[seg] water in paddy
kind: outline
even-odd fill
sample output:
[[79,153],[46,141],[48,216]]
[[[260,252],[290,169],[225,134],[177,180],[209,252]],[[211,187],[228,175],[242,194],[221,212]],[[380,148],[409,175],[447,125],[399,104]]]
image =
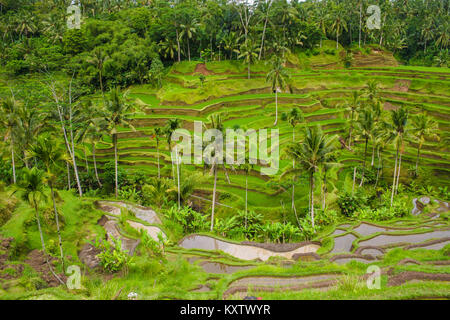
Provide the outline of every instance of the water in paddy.
[[238,266],[230,265],[214,262],[206,262],[201,264],[201,266],[207,273],[224,274],[230,274],[241,270],[245,270],[250,269],[256,267],[254,266]]
[[346,232],[345,230],[337,229],[336,228],[332,235],[334,235],[334,236],[342,234]]
[[371,239],[359,242],[360,246],[381,246],[390,244],[403,243],[419,243],[428,240],[433,239],[437,239],[446,237],[450,237],[450,230],[443,230],[439,231],[435,231],[426,233],[419,234],[401,235],[379,235]]
[[334,260],[335,263],[340,264],[345,264],[351,261],[358,261],[364,263],[370,263],[376,261],[374,260],[368,260],[360,258],[344,258],[340,259]]
[[276,252],[253,246],[232,243],[206,236],[200,235],[193,235],[185,238],[178,244],[185,249],[219,250],[222,251],[239,259],[246,260],[253,260],[258,259],[265,261],[272,256],[277,256],[284,257],[291,260],[293,254],[299,253],[316,252],[320,246],[315,244],[309,244],[287,252]]
[[347,235],[339,237],[334,238],[334,246],[332,252],[331,250],[332,253],[343,252],[350,252],[351,247],[353,242],[356,238],[357,237],[351,234],[347,234]]
[[366,236],[378,232],[382,232],[388,230],[387,228],[375,226],[368,224],[362,223],[361,225],[356,228],[352,229],[361,235]]
[[338,279],[339,275],[331,274],[323,274],[321,275],[317,275],[301,277],[247,277],[239,279],[233,282],[230,286],[246,286],[250,285],[263,286],[287,286],[296,285],[314,282],[321,281]]
[[445,241],[438,243],[432,244],[427,246],[419,247],[422,248],[432,250],[439,250],[446,246],[446,245],[450,243],[450,240],[446,241]]

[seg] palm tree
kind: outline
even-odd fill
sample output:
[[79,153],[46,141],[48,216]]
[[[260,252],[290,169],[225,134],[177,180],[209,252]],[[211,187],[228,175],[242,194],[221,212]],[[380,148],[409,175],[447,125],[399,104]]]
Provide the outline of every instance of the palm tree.
[[103,72],[104,64],[108,59],[109,58],[100,47],[96,47],[92,52],[91,55],[87,60],[87,62],[93,65],[97,69],[99,76],[100,87],[101,89],[102,95],[104,91],[102,78]]
[[368,109],[364,109],[366,110],[362,110],[361,114],[357,123],[359,135],[363,138],[365,142],[364,155],[363,166],[363,170],[361,182],[360,186],[362,186],[363,185],[366,166],[367,148],[369,139],[373,136],[375,127],[374,118],[372,110]]
[[122,94],[119,88],[114,88],[110,90],[109,98],[105,102],[106,106],[105,110],[106,112],[105,116],[105,120],[107,124],[107,129],[109,133],[112,137],[114,147],[115,165],[115,197],[118,198],[118,156],[117,152],[118,138],[118,130],[119,126],[131,128],[134,132],[136,130],[131,123],[126,119],[125,114],[131,109],[131,105],[127,103],[126,99],[127,93]]
[[350,117],[350,121],[349,126],[350,124],[349,133],[349,137],[348,144],[350,148],[353,144],[352,135],[354,127],[354,123],[355,119],[354,115],[360,110],[361,106],[361,99],[360,101],[361,94],[360,92],[356,90],[352,92],[352,98],[350,102],[349,102],[345,105],[350,111],[351,116]]
[[237,59],[244,58],[244,63],[248,63],[247,64],[248,79],[250,79],[250,66],[257,60],[258,56],[259,49],[256,43],[249,39],[248,39],[240,46],[239,50],[234,50],[239,54]]
[[331,156],[336,149],[335,142],[337,137],[335,135],[331,136],[324,134],[320,126],[312,127],[305,127],[305,138],[303,142],[299,144],[295,143],[290,145],[287,149],[287,154],[298,161],[301,166],[309,173],[310,191],[310,213],[313,229],[315,229],[314,214],[314,200],[315,178],[315,174],[320,166],[331,164]]
[[[224,164],[224,159],[226,156],[224,152],[222,152],[222,159],[220,159],[218,155],[213,152],[218,148],[214,148],[210,154],[205,155],[209,160],[209,164],[205,163],[205,167],[208,164],[210,168],[210,172],[214,177],[213,193],[211,215],[211,226],[210,230],[212,231],[214,227],[214,219],[216,199],[217,180],[219,165],[222,164],[228,183],[230,183],[229,177],[226,168]],[[223,133],[224,129],[222,118],[220,113],[214,114],[209,117],[210,127],[219,131]],[[224,142],[217,139],[212,144],[218,145]]]
[[[300,122],[304,122],[304,118],[302,110],[298,108],[294,108],[286,115],[286,119],[292,127],[292,143],[295,143],[295,129],[296,125]],[[292,185],[291,206],[292,210],[297,214],[296,212],[295,201],[295,176],[293,176]],[[295,158],[291,160],[293,160],[293,164],[292,168],[295,169]]]
[[171,57],[169,58],[174,59],[176,50],[177,50],[177,44],[172,40],[166,37],[164,41],[161,40],[158,45],[158,50],[161,55],[166,58]]
[[58,213],[56,205],[54,185],[57,177],[56,173],[56,169],[59,168],[59,163],[68,160],[65,153],[55,141],[55,137],[53,137],[48,134],[43,134],[38,137],[35,144],[31,145],[30,152],[30,157],[35,157],[42,161],[47,171],[45,179],[50,187],[55,219],[59,241],[60,254],[62,263],[64,270],[64,258]]
[[155,138],[156,142],[157,158],[158,174],[158,178],[160,178],[160,161],[159,146],[161,137],[163,134],[163,129],[160,127],[155,127],[153,130],[153,137]]
[[[246,163],[241,164],[240,167],[245,173],[246,180],[245,181],[245,212],[249,211],[248,210],[248,178],[249,174],[253,168],[254,165],[250,163],[249,162],[247,158],[245,162]],[[245,227],[247,224],[247,220],[245,220]]]
[[[172,152],[172,135],[175,130],[179,128],[181,124],[181,120],[177,118],[173,119],[168,119],[168,120],[164,129],[169,150],[169,152]],[[172,161],[172,174],[174,182],[175,182],[175,175],[173,163]]]
[[330,27],[332,31],[336,34],[336,50],[338,50],[339,42],[339,35],[343,33],[342,32],[343,30],[347,31],[347,23],[345,19],[346,15],[344,8],[342,5],[342,3],[336,4],[332,2],[332,14],[333,18],[331,20],[332,22]]
[[398,181],[400,176],[401,164],[401,159],[403,147],[403,142],[404,138],[407,133],[407,129],[408,111],[402,108],[397,109],[399,110],[391,110],[391,123],[385,122],[384,121],[383,126],[384,138],[393,142],[396,148],[395,164],[393,176],[393,181],[391,197],[391,208],[393,203],[394,195],[396,192],[398,185]]
[[18,116],[18,107],[14,97],[9,97],[2,102],[1,109],[0,119],[2,128],[5,128],[4,139],[10,141],[11,157],[13,173],[13,183],[16,184],[16,178],[15,155],[14,151],[15,145],[15,140],[14,140],[16,133],[15,131],[19,121]]
[[379,96],[380,92],[379,83],[375,80],[371,80],[367,83],[367,87],[364,90],[366,96],[371,102],[375,102],[379,100]]
[[[79,140],[83,140],[83,141],[92,145],[92,155],[94,167],[94,171],[96,178],[98,184],[100,188],[102,188],[102,184],[99,178],[96,159],[96,144],[103,138],[103,133],[106,129],[107,125],[106,120],[100,117],[96,117],[96,112],[102,112],[99,110],[94,110],[94,117],[90,118],[87,118],[87,120],[84,124],[85,128],[79,133]],[[92,107],[90,104],[90,108],[86,111],[92,112]]]
[[[56,275],[50,265],[46,251],[45,243],[41,226],[39,214],[39,206],[41,202],[46,200],[44,180],[44,172],[35,167],[31,169],[24,169],[23,177],[20,182],[20,186],[23,191],[21,193],[21,198],[25,201],[29,203],[31,207],[35,210],[36,219],[43,253],[46,259],[46,262],[50,270],[54,276],[58,279],[61,284],[64,284],[60,278]],[[16,192],[17,190],[13,191]]]
[[419,163],[420,153],[423,144],[427,138],[432,139],[439,139],[439,131],[438,124],[433,118],[429,116],[425,113],[421,113],[412,117],[412,135],[416,138],[418,142],[416,163],[415,170],[417,176]]
[[274,126],[277,125],[278,117],[278,102],[277,97],[279,89],[284,90],[287,85],[288,87],[289,76],[288,72],[283,65],[282,61],[279,57],[275,56],[271,64],[272,68],[268,73],[266,77],[266,82],[270,82],[271,86],[272,92],[275,92],[275,102],[276,106]]
[[188,54],[188,60],[191,61],[190,48],[190,43],[189,41],[197,31],[197,30],[200,25],[195,18],[190,21],[184,24],[179,25],[182,29],[182,30],[180,34],[180,38],[186,37],[187,42]]

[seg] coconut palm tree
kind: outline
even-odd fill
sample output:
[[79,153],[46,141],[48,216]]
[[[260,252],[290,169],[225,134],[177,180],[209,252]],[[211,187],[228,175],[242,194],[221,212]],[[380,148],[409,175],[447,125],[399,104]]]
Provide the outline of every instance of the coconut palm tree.
[[412,127],[411,130],[412,135],[416,138],[418,142],[416,163],[415,170],[417,176],[421,149],[426,139],[439,139],[439,131],[438,124],[433,118],[429,116],[425,113],[421,113],[413,116],[411,120]]
[[[229,184],[230,180],[225,166],[225,161],[226,156],[225,152],[222,152],[222,159],[220,159],[219,155],[215,154],[215,150],[218,148],[214,148],[210,154],[203,155],[209,160],[209,164],[205,162],[205,166],[210,166],[210,174],[214,175],[213,193],[211,215],[211,226],[210,230],[212,231],[214,227],[214,219],[216,199],[217,182],[217,178],[220,164],[222,166]],[[225,139],[223,135],[224,128],[222,118],[220,113],[216,114],[209,116],[210,128],[218,130],[222,133],[222,141],[219,139],[215,139],[213,142],[214,145],[220,149],[220,145]]]
[[287,85],[288,87],[289,76],[288,72],[283,65],[283,61],[278,57],[274,56],[271,63],[271,69],[268,73],[266,77],[266,82],[270,82],[271,86],[272,92],[275,92],[275,106],[276,104],[275,119],[274,126],[278,125],[277,124],[278,118],[278,90],[284,90]]
[[361,103],[361,99],[360,99],[362,94],[358,91],[357,92],[356,90],[352,92],[352,99],[348,102],[345,104],[345,108],[350,110],[349,134],[348,146],[351,147],[353,144],[353,139],[352,135],[354,128],[355,114],[359,114],[358,113],[362,105]]
[[[86,118],[86,120],[83,125],[85,127],[79,131],[77,140],[80,141],[91,144],[92,148],[92,155],[94,167],[94,171],[97,182],[100,188],[102,188],[102,184],[99,177],[98,173],[96,157],[96,144],[101,140],[103,136],[103,132],[107,129],[107,124],[104,118],[99,116],[100,110],[96,110],[92,111],[93,106],[89,106],[91,107],[86,111],[93,113],[94,117],[90,118]],[[87,158],[86,161],[87,164]]]
[[60,253],[62,264],[64,270],[64,258],[58,213],[56,205],[54,186],[56,182],[57,176],[56,172],[59,167],[61,162],[68,161],[67,155],[55,141],[57,140],[49,134],[41,134],[30,148],[30,157],[34,157],[40,160],[44,164],[46,171],[45,181],[47,181],[51,191],[51,196],[52,200],[59,243]]
[[[295,143],[295,128],[298,123],[304,122],[304,116],[302,110],[298,108],[292,108],[290,112],[286,115],[282,114],[282,120],[287,120],[292,127],[292,143]],[[293,176],[292,185],[291,203],[291,207],[295,214],[297,215],[295,204],[295,176]],[[293,160],[292,158],[293,164],[292,168],[295,169],[295,157]]]
[[13,173],[13,183],[16,184],[16,172],[15,155],[14,151],[15,147],[15,143],[16,129],[19,122],[18,113],[18,106],[13,96],[4,100],[1,105],[1,109],[0,118],[1,127],[5,128],[4,136],[4,140],[9,140],[10,144],[11,157]]
[[305,138],[303,142],[299,144],[295,143],[290,145],[286,150],[288,155],[297,161],[309,175],[310,189],[310,205],[309,203],[312,226],[315,230],[314,213],[314,200],[315,178],[315,174],[320,166],[333,164],[331,155],[335,152],[336,148],[335,144],[337,136],[329,136],[324,134],[320,126],[314,127],[305,127]]
[[345,9],[342,4],[343,3],[336,4],[332,1],[332,18],[331,20],[332,22],[330,26],[331,31],[335,33],[336,35],[336,50],[338,50],[339,42],[339,35],[341,35],[343,31],[343,30],[347,31],[347,23],[345,19],[346,18]]
[[103,95],[104,90],[103,85],[103,78],[102,80],[104,66],[105,62],[109,59],[108,55],[99,47],[97,47],[91,52],[91,56],[87,59],[87,62],[93,65],[97,70],[99,75],[99,78],[100,88]]
[[[43,253],[46,259],[46,262],[50,270],[60,283],[63,284],[65,283],[57,276],[51,267],[47,256],[44,238],[40,220],[39,211],[39,206],[42,202],[46,200],[44,178],[45,172],[35,167],[31,169],[24,169],[23,175],[19,186],[21,187],[22,191],[20,195],[23,200],[29,203],[30,206],[34,209]],[[13,191],[14,193],[18,191],[17,189]]]
[[240,46],[239,50],[235,50],[238,54],[238,59],[243,58],[245,64],[246,62],[247,66],[248,79],[250,79],[250,66],[257,60],[258,56],[259,48],[255,42],[250,39],[248,39]]
[[190,43],[189,39],[193,38],[193,36],[197,31],[200,25],[197,21],[195,18],[184,24],[181,24],[180,26],[182,30],[179,36],[180,36],[181,39],[185,37],[187,42],[188,56],[188,60],[191,61],[190,48]]
[[118,155],[117,151],[118,139],[118,127],[126,127],[130,128],[134,131],[136,131],[134,127],[128,120],[126,117],[126,113],[130,111],[131,106],[126,99],[127,95],[126,91],[123,95],[118,87],[111,89],[108,99],[105,102],[105,115],[104,119],[106,122],[106,126],[107,130],[112,137],[114,149],[115,175],[115,197],[118,198]]
[[[181,120],[177,118],[173,119],[168,119],[168,120],[164,129],[164,134],[165,132],[166,137],[167,145],[168,143],[169,152],[172,152],[172,136],[173,132],[181,126]],[[172,161],[172,174],[174,182],[175,182],[175,175],[173,163]]]
[[391,207],[392,207],[394,196],[398,187],[398,181],[400,176],[401,164],[401,158],[403,150],[403,142],[405,137],[408,133],[407,131],[408,111],[403,108],[399,108],[398,110],[391,110],[391,122],[383,122],[383,135],[386,140],[390,140],[394,145],[396,149],[395,163],[393,175],[393,181],[391,195]]

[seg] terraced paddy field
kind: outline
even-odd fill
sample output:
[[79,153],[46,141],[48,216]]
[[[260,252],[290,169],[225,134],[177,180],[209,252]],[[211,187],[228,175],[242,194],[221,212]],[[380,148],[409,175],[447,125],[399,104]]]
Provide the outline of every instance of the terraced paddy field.
[[[176,245],[168,250],[168,257],[178,262],[184,261],[204,275],[191,284],[192,288],[188,293],[172,293],[164,298],[213,299],[241,299],[247,296],[256,296],[265,299],[275,298],[292,299],[328,299],[336,297],[371,299],[412,299],[430,296],[450,299],[450,261],[448,253],[450,242],[450,225],[447,219],[439,218],[431,219],[426,215],[421,213],[413,220],[408,221],[408,226],[403,226],[405,220],[389,221],[375,225],[369,222],[344,221],[339,225],[317,236],[314,241],[295,244],[265,244],[239,243],[217,238],[208,234],[187,236]],[[159,215],[148,208],[117,202],[109,202],[105,208],[105,203],[99,203],[99,208],[109,214],[116,208],[125,208],[137,212],[151,212],[154,218]],[[381,277],[379,287],[370,289],[366,283],[371,273],[367,267],[378,268]],[[254,252],[264,253],[264,257],[255,258]],[[372,239],[380,239],[384,239],[375,243],[364,243]],[[338,243],[338,239],[345,239],[345,246]],[[429,243],[440,244],[439,247],[431,247]],[[340,230],[353,237],[342,236]],[[154,298],[162,298],[161,293]],[[393,226],[401,222],[402,226]],[[303,248],[300,253],[296,248]]]
[[[448,132],[450,125],[450,70],[445,68],[406,67],[400,66],[382,67],[366,66],[343,69],[310,69],[306,71],[290,64],[288,68],[292,76],[291,91],[278,94],[278,124],[273,126],[275,115],[275,97],[265,79],[264,66],[256,66],[251,79],[246,79],[246,74],[240,65],[233,62],[213,63],[188,62],[173,66],[162,88],[157,90],[147,85],[129,87],[129,97],[136,105],[135,112],[129,116],[136,131],[124,128],[119,131],[118,150],[120,167],[133,171],[141,171],[156,176],[158,154],[152,129],[156,126],[163,127],[169,119],[180,119],[181,127],[193,134],[194,121],[201,121],[208,127],[211,114],[220,114],[225,128],[260,129],[278,129],[281,158],[278,174],[268,177],[260,174],[260,164],[254,165],[248,183],[249,192],[248,197],[250,206],[270,217],[272,208],[280,208],[280,201],[287,203],[291,193],[279,185],[280,176],[291,163],[284,154],[284,148],[294,137],[301,140],[303,125],[310,126],[320,125],[326,133],[336,134],[344,139],[348,136],[350,111],[346,105],[350,100],[353,91],[366,88],[369,81],[379,82],[379,91],[385,113],[403,106],[412,114],[424,111],[436,119],[442,132]],[[423,144],[420,165],[429,170],[439,185],[448,185],[450,174],[450,159],[448,146],[431,139]],[[217,184],[222,204],[235,208],[243,208],[244,180],[242,172],[229,169],[230,182],[220,171]],[[339,175],[351,177],[353,166],[362,164],[364,145],[362,139],[350,150],[342,148],[338,161],[344,164]],[[401,173],[400,181],[407,181],[409,168],[415,164],[418,144],[411,138],[407,138],[402,157],[404,168]],[[96,150],[96,159],[101,171],[104,164],[113,159],[114,153],[111,138],[105,135]],[[160,142],[159,153],[162,176],[172,177],[172,164],[167,142],[164,137]],[[384,149],[383,177],[387,179],[391,176],[396,151],[391,144]],[[292,128],[287,121],[280,120],[282,113],[288,113],[295,106],[303,111],[305,122]],[[294,193],[298,207],[307,206],[305,181],[300,180]],[[205,180],[198,192],[210,194],[212,189],[212,177],[205,174]],[[185,165],[180,170],[188,174],[194,171],[202,172],[203,166]],[[87,145],[88,153],[88,163],[92,168],[91,146]],[[85,166],[83,151],[79,150],[80,166]],[[206,81],[202,85],[199,79],[201,73],[206,74]],[[372,146],[370,140],[368,149],[371,154]],[[338,183],[335,190],[341,188]]]

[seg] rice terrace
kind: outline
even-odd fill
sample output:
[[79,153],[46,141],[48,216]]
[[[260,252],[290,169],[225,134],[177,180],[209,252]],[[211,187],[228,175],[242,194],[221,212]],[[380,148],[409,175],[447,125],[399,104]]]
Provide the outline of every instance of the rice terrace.
[[0,0],[0,300],[405,300],[450,298],[450,131],[449,2],[438,0],[289,0],[177,0],[128,1]]

